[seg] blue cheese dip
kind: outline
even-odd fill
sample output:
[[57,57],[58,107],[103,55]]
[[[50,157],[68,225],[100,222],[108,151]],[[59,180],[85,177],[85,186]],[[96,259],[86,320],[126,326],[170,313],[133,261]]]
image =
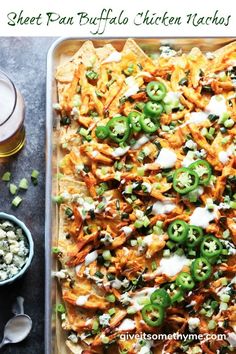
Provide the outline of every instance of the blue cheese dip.
[[26,238],[22,229],[17,225],[10,221],[0,219],[0,282],[11,278],[17,274],[22,269],[26,262],[28,258],[29,250],[29,246]]

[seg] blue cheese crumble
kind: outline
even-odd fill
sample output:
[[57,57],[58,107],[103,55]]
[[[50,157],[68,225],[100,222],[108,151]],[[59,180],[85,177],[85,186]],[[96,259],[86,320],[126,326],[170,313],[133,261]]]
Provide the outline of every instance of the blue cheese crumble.
[[24,235],[22,229],[10,221],[0,220],[0,282],[8,279],[14,276],[22,269],[25,264],[27,260],[29,251],[25,236]]

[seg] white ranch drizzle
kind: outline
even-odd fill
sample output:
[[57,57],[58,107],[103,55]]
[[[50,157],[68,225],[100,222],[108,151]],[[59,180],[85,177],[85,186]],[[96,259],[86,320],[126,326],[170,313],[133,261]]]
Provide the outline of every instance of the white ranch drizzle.
[[132,147],[132,149],[138,149],[149,141],[149,137],[148,137],[145,135],[144,135],[140,137]]
[[192,225],[199,226],[203,228],[207,228],[208,227],[210,222],[214,220],[217,216],[216,212],[217,208],[215,207],[213,211],[208,210],[208,208],[206,207],[197,207],[193,212],[191,216],[190,217],[190,224]]
[[176,205],[171,201],[167,200],[165,201],[158,201],[153,204],[152,213],[152,214],[156,215],[163,214],[167,214],[171,212],[171,211],[175,209]]
[[123,320],[118,328],[118,331],[127,331],[132,330],[136,328],[135,321],[128,318],[127,318]]
[[162,148],[156,160],[155,161],[160,167],[165,169],[166,168],[170,168],[174,167],[177,160],[177,157],[174,151],[170,149],[166,148]]
[[76,300],[76,305],[81,306],[83,306],[87,301],[89,297],[89,295],[85,295],[87,296],[79,296]]
[[85,264],[86,266],[93,262],[97,259],[98,255],[97,251],[92,251],[94,252],[88,253],[88,254],[85,258]]
[[131,146],[128,146],[124,148],[119,147],[114,150],[113,149],[112,156],[115,157],[119,157],[124,155],[129,151],[130,147]]
[[183,255],[180,256],[176,254],[174,254],[169,257],[162,258],[160,262],[160,267],[156,270],[159,271],[159,274],[165,274],[168,276],[173,276],[177,274],[181,271],[184,266],[189,264],[189,259],[188,259]]

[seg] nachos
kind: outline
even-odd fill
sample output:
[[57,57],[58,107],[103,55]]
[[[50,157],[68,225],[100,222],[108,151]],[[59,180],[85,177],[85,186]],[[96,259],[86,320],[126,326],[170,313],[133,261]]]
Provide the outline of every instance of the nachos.
[[[58,102],[55,106],[60,121],[59,138],[61,157],[58,177],[59,193],[53,198],[58,205],[60,222],[58,242],[53,249],[61,266],[56,275],[59,279],[62,300],[56,307],[61,314],[62,326],[67,334],[66,343],[71,353],[169,354],[187,353],[228,354],[234,351],[236,323],[235,287],[236,201],[235,139],[236,129],[236,41],[212,53],[204,53],[197,47],[186,53],[166,47],[157,48],[155,55],[147,55],[132,39],[128,39],[121,51],[106,43],[102,48],[95,47],[91,41],[86,41],[70,60],[57,67],[56,77],[58,92]],[[191,340],[165,339],[156,341],[122,334],[144,334],[194,333],[199,334],[224,334],[223,339],[209,340]]]

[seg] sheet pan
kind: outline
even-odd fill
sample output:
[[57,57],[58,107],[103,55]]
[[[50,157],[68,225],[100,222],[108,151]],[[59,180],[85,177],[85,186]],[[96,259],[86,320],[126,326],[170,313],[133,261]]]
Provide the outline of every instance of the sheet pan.
[[[57,103],[57,94],[55,78],[55,70],[58,65],[72,56],[80,47],[85,41],[89,39],[93,41],[95,47],[100,47],[107,43],[111,43],[117,50],[121,50],[127,38],[116,38],[110,39],[106,38],[100,39],[92,38],[59,38],[51,47],[48,53],[47,64],[47,91],[46,124],[46,194],[45,217],[45,354],[70,354],[65,345],[65,334],[60,325],[60,321],[56,316],[54,309],[60,295],[56,280],[52,276],[52,272],[57,269],[57,263],[53,257],[51,252],[52,246],[56,244],[58,233],[58,224],[59,220],[57,206],[53,204],[51,196],[57,193],[58,188],[56,175],[58,172],[59,152],[58,137],[57,139],[59,124],[58,117],[53,109],[53,103]],[[213,51],[236,39],[230,38],[134,38],[135,40],[146,53],[155,53],[161,45],[169,44],[172,47],[177,50],[189,51],[192,47],[197,46],[204,52]]]

